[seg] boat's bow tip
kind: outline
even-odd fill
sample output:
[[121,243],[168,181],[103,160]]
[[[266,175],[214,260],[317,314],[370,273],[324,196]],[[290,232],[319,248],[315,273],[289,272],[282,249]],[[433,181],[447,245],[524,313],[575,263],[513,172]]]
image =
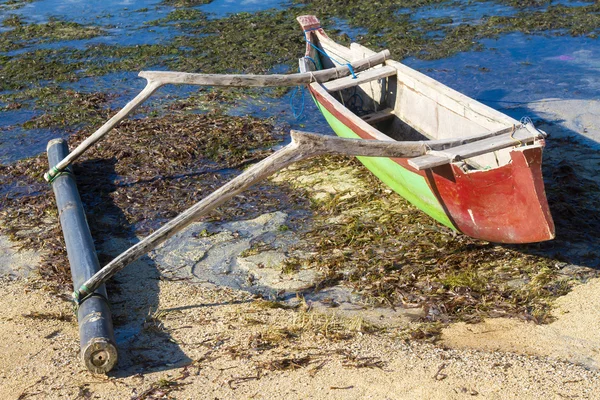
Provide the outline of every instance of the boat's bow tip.
[[296,18],[297,20],[304,30],[320,28],[321,25],[319,19],[314,15],[301,15]]

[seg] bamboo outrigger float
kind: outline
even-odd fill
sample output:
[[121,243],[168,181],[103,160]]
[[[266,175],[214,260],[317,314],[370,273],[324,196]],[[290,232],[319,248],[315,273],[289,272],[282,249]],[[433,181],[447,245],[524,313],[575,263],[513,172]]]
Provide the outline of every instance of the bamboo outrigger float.
[[[134,99],[69,154],[65,149],[62,157],[51,156],[49,171],[43,176],[54,184],[63,178],[65,169],[162,86],[168,84],[186,84],[208,86],[307,86],[321,111],[339,137],[292,131],[290,143],[247,170],[118,256],[101,269],[84,257],[70,257],[73,250],[95,257],[90,235],[85,246],[73,246],[69,254],[75,289],[74,298],[81,311],[93,299],[107,299],[102,285],[119,271],[230,198],[285,167],[307,158],[328,154],[355,156],[394,190],[441,223],[476,238],[505,243],[520,243],[548,240],[554,237],[554,228],[546,200],[541,175],[541,158],[545,134],[528,122],[522,124],[451,89],[389,58],[388,50],[376,53],[354,43],[349,49],[329,39],[314,16],[298,17],[307,38],[306,56],[300,60],[301,73],[286,75],[220,75],[146,71],[138,74],[147,80],[147,85]],[[90,336],[83,317],[79,318],[84,361],[89,369],[106,373],[115,363],[96,368],[101,361],[85,352],[84,342],[111,343],[112,325],[109,333],[97,331],[97,340]],[[61,208],[61,222],[65,236],[76,237],[88,224],[75,224],[75,228],[63,221]],[[99,304],[96,316],[110,320],[110,313]],[[362,106],[352,110],[344,105],[359,98]],[[335,68],[330,60],[335,56],[347,64]],[[71,236],[70,228],[79,231]],[[116,349],[111,360],[116,362]],[[96,268],[91,274],[90,263]]]
[[[55,196],[71,269],[72,278],[74,287],[78,287],[100,270],[100,266],[83,207],[72,171],[67,170],[55,178],[52,182],[52,186]],[[109,371],[116,365],[118,357],[112,322],[111,313],[109,308],[106,289],[104,285],[100,285],[83,301],[78,301],[76,312],[79,323],[80,341],[80,356],[83,363],[90,371],[97,373],[105,373]],[[68,145],[63,139],[54,139],[49,142],[47,148],[48,161],[50,166],[54,166],[68,155]]]

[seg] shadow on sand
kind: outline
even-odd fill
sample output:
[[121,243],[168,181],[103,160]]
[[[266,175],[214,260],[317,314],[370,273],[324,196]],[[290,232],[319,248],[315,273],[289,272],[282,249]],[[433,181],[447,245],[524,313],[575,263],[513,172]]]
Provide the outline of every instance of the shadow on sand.
[[600,177],[598,173],[600,165],[600,144],[564,126],[565,121],[559,118],[552,119],[545,115],[541,115],[530,109],[522,108],[509,109],[511,115],[527,115],[531,117],[538,128],[543,130],[549,134],[544,155],[543,172],[546,194],[556,229],[556,238],[551,241],[535,244],[515,246],[520,250],[533,253],[576,266],[600,269]]
[[[159,313],[159,282],[162,274],[150,258],[144,257],[127,267],[107,283],[108,294],[112,312],[119,355],[118,366],[111,372],[111,376],[124,377],[143,372],[173,369],[189,364],[191,360],[186,356],[175,342],[167,330],[163,329]],[[114,204],[111,194],[119,189],[113,183],[116,177],[115,169],[116,159],[89,160],[75,166],[75,171],[81,196],[95,243],[101,265],[105,265],[116,256],[138,241],[134,227],[129,224],[121,209]]]

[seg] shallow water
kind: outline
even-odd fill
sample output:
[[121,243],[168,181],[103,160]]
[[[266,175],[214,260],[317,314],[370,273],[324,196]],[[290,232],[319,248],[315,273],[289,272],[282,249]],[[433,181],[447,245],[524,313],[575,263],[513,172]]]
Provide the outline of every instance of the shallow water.
[[[528,35],[514,32],[495,39],[480,40],[486,50],[464,52],[448,58],[431,61],[409,58],[403,62],[458,90],[495,108],[511,111],[516,105],[549,98],[594,99],[599,97],[600,41],[586,37]],[[12,55],[37,49],[87,48],[101,44],[126,46],[168,42],[175,36],[183,33],[174,26],[152,26],[147,23],[166,16],[176,8],[162,4],[157,0],[110,0],[104,2],[41,0],[26,4],[21,8],[4,12],[0,20],[15,14],[30,22],[42,23],[55,19],[99,26],[106,30],[106,35],[90,39],[34,44],[4,55]],[[257,99],[245,99],[229,112],[235,115],[250,114],[264,117],[275,116],[280,123],[288,124],[291,128],[327,132],[330,131],[309,97],[294,93],[280,98],[271,96],[267,90],[264,97]],[[22,123],[40,114],[39,110],[23,107],[15,110],[0,111],[0,163],[9,163],[44,151],[46,141],[52,137],[69,135],[68,131],[52,129],[27,130],[22,127]],[[486,16],[497,15],[512,15],[519,10],[502,3],[488,2],[456,1],[413,9],[398,9],[398,14],[409,14],[413,20],[450,17],[453,24],[467,22],[476,23]],[[104,92],[116,94],[110,103],[113,108],[121,107],[143,87],[145,82],[133,70],[109,74],[101,77],[85,78],[60,85],[82,92]],[[223,18],[233,13],[262,11],[273,8],[277,9],[293,7],[289,1],[274,0],[256,1],[215,0],[208,4],[194,7],[214,19]],[[154,107],[175,98],[182,98],[198,90],[192,87],[166,87],[161,89],[149,106]],[[340,32],[346,32],[352,40],[366,33],[366,28],[351,26],[345,19],[333,18],[332,22]],[[564,4],[574,7],[590,3],[579,1],[554,1],[550,4]],[[287,72],[273,65],[272,72]],[[293,114],[301,114],[302,118],[298,121]],[[531,8],[531,10],[542,10],[545,6]]]
[[405,59],[404,63],[463,93],[495,108],[507,108],[516,103],[525,103],[550,98],[575,99],[595,99],[600,95],[600,79],[597,74],[600,67],[600,49],[598,40],[585,37],[547,36],[527,35],[520,33],[513,33],[495,40],[489,39],[481,40],[487,50],[460,53],[453,57],[431,61],[425,61],[413,58]]
[[10,12],[24,17],[29,21],[39,23],[46,22],[52,17],[85,24],[112,25],[124,27],[141,26],[149,16],[142,10],[149,9],[153,19],[158,15],[166,15],[169,10],[158,8],[160,0],[114,0],[100,1],[72,0],[42,0],[26,4],[24,7]]
[[204,12],[210,13],[212,18],[223,18],[230,14],[245,12],[251,13],[265,10],[273,8],[282,8],[290,1],[274,0],[215,0],[210,3],[197,8]]

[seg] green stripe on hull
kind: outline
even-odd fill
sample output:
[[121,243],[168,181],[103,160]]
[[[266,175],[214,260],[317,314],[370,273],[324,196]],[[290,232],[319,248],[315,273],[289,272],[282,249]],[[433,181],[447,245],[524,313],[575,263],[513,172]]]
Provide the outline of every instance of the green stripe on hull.
[[[408,170],[402,166],[388,158],[380,157],[357,157],[370,171],[392,189],[411,203],[436,220],[449,228],[456,230],[449,218],[427,183],[424,177]],[[315,102],[329,124],[338,136],[348,138],[359,138],[358,135],[332,115],[330,112],[315,101]]]

